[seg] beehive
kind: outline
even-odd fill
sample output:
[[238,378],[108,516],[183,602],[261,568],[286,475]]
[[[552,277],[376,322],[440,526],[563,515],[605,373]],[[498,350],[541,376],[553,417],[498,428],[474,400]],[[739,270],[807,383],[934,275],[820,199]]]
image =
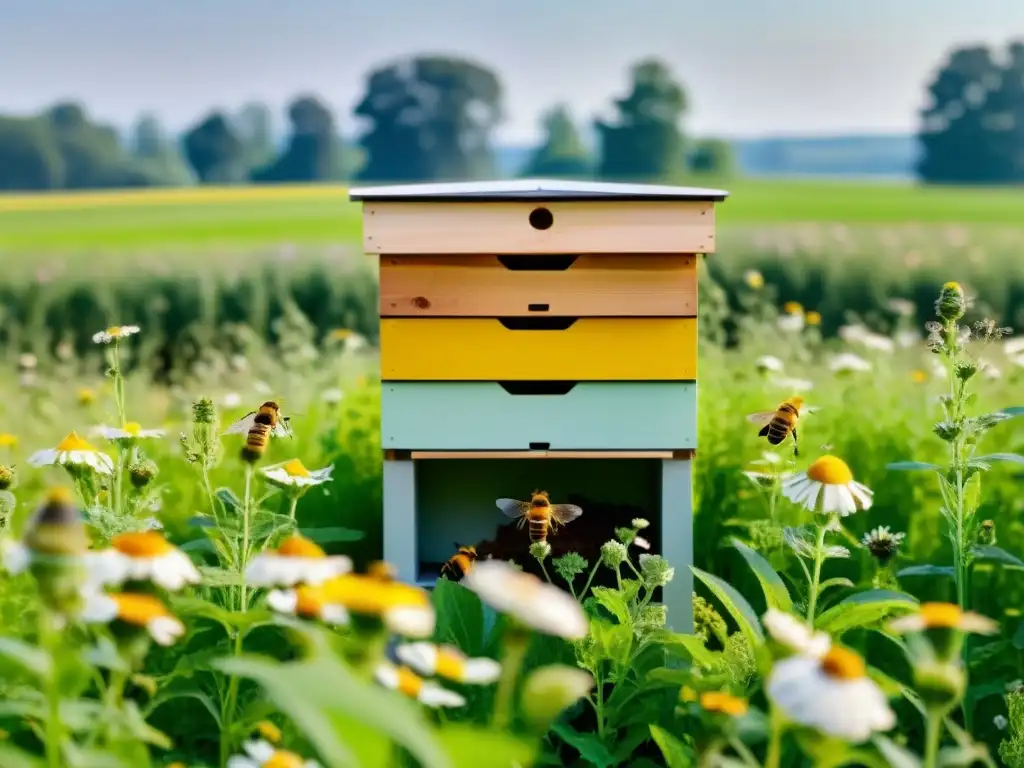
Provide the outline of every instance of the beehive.
[[[494,505],[498,497],[528,498],[534,488],[548,489],[554,502],[581,497],[606,505],[632,505],[651,520],[652,547],[675,565],[676,577],[663,594],[671,626],[681,630],[691,624],[692,472],[697,426],[697,256],[715,250],[714,205],[728,194],[720,190],[536,180],[506,182],[399,186],[351,189],[351,199],[362,202],[364,251],[379,258],[384,472],[384,553],[404,580],[430,585],[455,544],[493,538],[498,527],[509,522]],[[551,537],[553,545],[588,516],[584,515]],[[529,543],[523,530],[523,559]]]

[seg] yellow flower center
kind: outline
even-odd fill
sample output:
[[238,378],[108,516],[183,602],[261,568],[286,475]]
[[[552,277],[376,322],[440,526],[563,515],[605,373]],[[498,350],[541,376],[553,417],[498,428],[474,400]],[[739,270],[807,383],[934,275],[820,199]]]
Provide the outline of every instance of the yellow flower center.
[[0,447],[12,447],[16,445],[19,439],[14,435],[9,433],[4,433],[0,435]]
[[412,698],[417,698],[422,688],[423,680],[410,669],[403,666],[398,669],[398,682],[396,687],[398,691]]
[[77,435],[76,431],[72,431],[56,446],[56,450],[60,452],[83,451],[88,451],[95,452],[96,449],[83,439]]
[[929,629],[944,629],[955,628],[959,626],[963,615],[961,610],[956,604],[931,602],[922,604],[920,608],[920,615],[925,627]]
[[123,431],[127,432],[131,435],[137,437],[142,429],[141,425],[136,422],[126,422],[123,426]]
[[154,558],[171,552],[174,548],[162,535],[154,531],[145,531],[141,532],[129,532],[116,535],[111,541],[112,546],[121,553],[133,558]]
[[817,482],[828,485],[847,485],[853,481],[853,475],[847,464],[842,460],[834,456],[828,455],[821,457],[811,464],[807,471],[807,476]]
[[320,588],[307,585],[300,585],[296,590],[296,614],[308,618],[314,618],[318,617],[325,602],[324,595],[324,591]]
[[383,581],[393,581],[396,576],[396,570],[394,566],[385,561],[374,561],[368,566],[366,575],[372,578]]
[[821,669],[830,677],[841,680],[853,680],[863,678],[866,673],[866,666],[862,658],[852,651],[834,645],[821,660]]
[[335,340],[343,340],[349,338],[353,333],[350,329],[344,328],[333,329],[330,333],[330,337]]
[[84,405],[88,405],[95,401],[96,397],[96,393],[92,389],[86,388],[78,388],[77,397],[79,404]]
[[122,330],[121,326],[113,326],[106,329],[106,333],[113,337],[117,337],[121,335]]
[[764,283],[763,275],[759,272],[752,270],[746,274],[746,282],[749,287],[756,289],[763,287]]
[[276,553],[281,556],[305,558],[324,558],[326,555],[323,549],[319,547],[316,543],[305,537],[297,534],[288,537],[282,542]]
[[811,311],[806,314],[805,319],[808,325],[815,326],[820,325],[821,321],[821,316],[819,312],[815,311]]
[[301,461],[297,459],[293,459],[284,464],[282,468],[290,477],[302,477],[307,478],[311,476],[311,474],[307,468],[303,465]]
[[698,700],[698,695],[690,686],[683,686],[680,690],[679,697],[680,701],[687,702],[693,702]]
[[461,654],[451,649],[443,648],[439,648],[437,656],[435,674],[438,676],[457,681],[462,680],[465,672],[464,660]]
[[154,596],[146,594],[122,593],[108,596],[118,604],[118,618],[123,622],[137,626],[144,627],[155,619],[165,617],[170,615],[165,605]]
[[429,605],[429,597],[422,589],[398,582],[384,581],[365,575],[347,574],[327,581],[321,586],[323,602],[339,605],[354,613],[370,615],[380,615],[393,608],[406,607],[423,607]]
[[925,382],[928,378],[927,373],[921,370],[915,370],[911,373],[911,377],[914,382],[920,384]]
[[743,699],[724,692],[705,692],[700,695],[699,702],[701,707],[706,711],[720,713],[736,717],[746,714],[748,710],[748,703]]
[[795,301],[791,301],[784,304],[783,309],[786,314],[796,315],[797,314],[803,314],[803,308],[801,304]]
[[304,762],[300,756],[292,752],[285,750],[277,750],[267,761],[263,763],[263,768],[303,768]]
[[273,723],[264,720],[259,722],[256,727],[257,732],[267,741],[275,744],[280,742],[282,737],[281,730]]
[[951,281],[944,284],[943,288],[948,290],[957,291],[962,291],[962,288],[958,282],[954,281]]

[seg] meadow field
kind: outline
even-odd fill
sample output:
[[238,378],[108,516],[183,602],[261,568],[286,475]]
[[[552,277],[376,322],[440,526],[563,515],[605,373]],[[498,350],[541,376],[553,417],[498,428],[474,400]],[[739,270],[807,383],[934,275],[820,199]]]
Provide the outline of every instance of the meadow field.
[[[701,268],[699,431],[695,481],[695,626],[692,635],[670,632],[652,597],[673,575],[671,565],[642,549],[644,520],[618,532],[590,564],[523,550],[521,565],[538,564],[560,591],[494,561],[462,585],[443,581],[429,596],[391,581],[373,564],[382,554],[376,268],[360,251],[358,210],[339,186],[0,197],[0,516],[8,575],[0,585],[0,768],[142,766],[301,767],[300,754],[328,766],[852,766],[1024,765],[1024,508],[1019,487],[1024,474],[1024,348],[1003,326],[1024,326],[1024,200],[1018,190],[917,189],[904,186],[743,180],[719,210],[719,249]],[[268,398],[280,398],[293,436],[273,438],[259,463],[240,459],[243,437],[221,433]],[[745,417],[797,394],[813,409],[800,418],[799,457],[790,439],[773,450]],[[456,645],[474,664],[453,653],[413,641]],[[81,525],[104,556],[85,553]],[[825,489],[801,495],[800,482]]]

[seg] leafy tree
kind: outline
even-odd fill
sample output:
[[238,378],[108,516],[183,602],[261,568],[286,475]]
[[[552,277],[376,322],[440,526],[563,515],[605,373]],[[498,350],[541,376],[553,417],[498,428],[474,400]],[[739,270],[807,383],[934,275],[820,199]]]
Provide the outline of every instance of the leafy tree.
[[184,155],[201,183],[220,183],[233,182],[240,179],[242,171],[243,146],[228,118],[221,112],[217,111],[210,114],[189,130],[183,138]]
[[587,149],[583,143],[567,106],[561,103],[552,109],[543,117],[545,136],[544,143],[536,149],[526,167],[524,173],[528,176],[568,177],[583,177],[589,175],[592,170]]
[[162,127],[154,114],[145,113],[138,118],[132,129],[131,149],[138,158],[158,158],[166,151],[166,142]]
[[691,170],[698,173],[726,176],[731,175],[735,170],[736,165],[734,149],[729,142],[719,139],[704,139],[696,143],[689,155],[689,165]]
[[155,185],[172,186],[188,185],[194,181],[192,175],[176,145],[168,140],[164,130],[156,116],[150,113],[143,113],[134,125],[131,134],[130,145],[134,158],[135,173]]
[[683,156],[683,135],[679,124],[687,105],[684,89],[664,63],[652,58],[636,64],[631,70],[632,88],[626,98],[614,100],[617,114],[612,122],[597,121],[596,126],[601,137],[601,152],[598,174],[604,178],[660,179],[669,176],[681,168]]
[[489,69],[466,59],[437,56],[420,56],[374,70],[368,77],[365,95],[355,109],[355,114],[369,122],[369,127],[359,141],[367,156],[359,175],[363,180],[460,180],[477,178],[494,172],[490,141],[492,131],[501,119],[501,85],[496,75]]
[[273,160],[275,149],[273,135],[273,114],[266,104],[259,102],[249,102],[240,109],[234,120],[238,135],[244,146],[245,163],[248,168],[258,168]]
[[278,158],[269,165],[253,173],[253,181],[268,183],[281,182],[316,181],[332,178],[339,168],[338,157],[340,150],[339,140],[336,134],[333,115],[328,107],[313,96],[303,96],[294,100],[289,108],[289,116],[292,126],[292,132],[287,146]]
[[0,189],[8,191],[25,190],[58,189],[64,185],[65,177],[64,161],[51,127],[45,120],[38,118],[6,118],[0,118]]
[[93,122],[82,105],[72,102],[63,102],[52,106],[43,114],[42,119],[50,128],[64,164],[64,187],[73,189],[88,188],[146,186],[154,182],[150,175],[137,167],[122,145],[115,129],[111,126]]

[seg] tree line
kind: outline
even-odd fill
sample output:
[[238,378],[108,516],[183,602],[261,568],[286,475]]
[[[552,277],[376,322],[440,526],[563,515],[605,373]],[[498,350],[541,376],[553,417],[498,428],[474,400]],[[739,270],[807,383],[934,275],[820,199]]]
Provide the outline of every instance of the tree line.
[[[504,116],[500,76],[481,63],[457,57],[415,56],[376,68],[367,75],[363,95],[353,111],[364,127],[356,137],[341,137],[332,110],[317,95],[301,94],[287,108],[288,131],[283,145],[275,141],[272,112],[265,104],[249,103],[236,112],[217,109],[201,116],[180,136],[170,136],[153,115],[141,115],[126,138],[89,114],[81,103],[58,103],[37,116],[0,116],[0,190],[19,190],[332,181],[408,181],[463,180],[496,176],[493,134]],[[521,168],[522,175],[619,180],[668,180],[690,173],[729,175],[735,162],[729,142],[711,138],[695,140],[683,128],[689,104],[685,86],[662,60],[648,59],[633,64],[626,93],[612,99],[611,117],[591,122],[596,142],[586,142],[582,128],[565,104],[553,105],[542,117],[544,137]],[[1013,43],[1003,57],[980,45],[953,50],[926,89],[928,104],[921,114],[919,178],[934,183],[1024,183],[1024,43]]]

